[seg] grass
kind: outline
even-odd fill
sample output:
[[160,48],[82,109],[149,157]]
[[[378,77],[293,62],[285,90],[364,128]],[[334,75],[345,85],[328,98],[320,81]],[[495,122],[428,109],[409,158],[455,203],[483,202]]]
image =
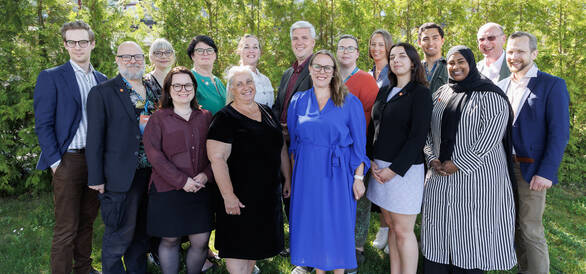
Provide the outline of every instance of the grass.
[[[50,273],[49,263],[52,229],[54,222],[52,197],[49,192],[36,197],[0,198],[0,273]],[[565,184],[555,187],[548,192],[546,211],[544,215],[544,221],[549,248],[552,273],[586,273],[586,188],[583,183]],[[388,255],[368,245],[365,250],[367,261],[359,268],[359,273],[388,273],[389,269]],[[260,267],[262,273],[289,273],[293,268],[288,258],[277,256],[270,259],[260,261],[256,264]],[[94,232],[93,264],[96,269],[101,269],[101,236],[104,230],[104,225],[99,217],[94,224]],[[372,216],[368,242],[372,241],[379,223],[377,214]],[[228,273],[223,264],[211,273]],[[493,273],[515,273],[515,269],[506,272],[490,272]],[[160,273],[157,269],[150,267],[152,273]]]

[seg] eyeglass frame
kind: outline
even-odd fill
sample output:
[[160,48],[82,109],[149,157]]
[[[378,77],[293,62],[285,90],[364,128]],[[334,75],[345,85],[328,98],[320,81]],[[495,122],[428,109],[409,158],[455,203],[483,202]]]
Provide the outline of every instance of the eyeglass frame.
[[326,65],[323,66],[319,64],[313,64],[311,65],[312,69],[313,69],[319,72],[331,73],[333,72],[335,68],[334,66]]
[[161,57],[170,57],[174,55],[174,51],[172,50],[168,50],[164,51],[155,51],[154,50],[153,55],[160,58]]
[[353,53],[357,51],[358,49],[358,47],[350,46],[346,47],[342,46],[338,46],[337,49],[339,51],[341,51],[345,53]]
[[[80,48],[86,48],[94,41],[88,40],[64,40],[65,45],[70,48],[74,48],[77,46]],[[85,43],[85,46],[81,46],[83,45],[80,43]],[[73,43],[73,45],[70,45],[70,43]]]
[[[116,55],[116,57],[121,59],[121,60],[125,62],[130,62],[134,57],[135,62],[140,62],[144,61],[144,54],[135,54],[133,55],[129,54],[125,54],[123,55]],[[137,57],[140,57],[140,59],[137,59]]]
[[[172,90],[176,92],[180,92],[182,90],[189,91],[193,91],[195,86],[194,85],[193,83],[188,83],[184,84],[171,84],[171,86]],[[188,85],[190,88],[191,89],[187,89]],[[179,87],[179,89],[176,88]]]
[[215,52],[214,48],[210,47],[208,48],[195,48],[194,51],[197,55],[204,55],[204,52],[208,55],[214,54]]

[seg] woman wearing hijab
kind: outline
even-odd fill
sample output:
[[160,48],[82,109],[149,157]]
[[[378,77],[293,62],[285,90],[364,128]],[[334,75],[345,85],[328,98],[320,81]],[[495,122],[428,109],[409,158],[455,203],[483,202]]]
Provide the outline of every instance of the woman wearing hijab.
[[516,264],[514,245],[515,211],[511,171],[512,164],[510,134],[512,118],[510,105],[503,92],[490,81],[478,72],[472,51],[464,46],[455,46],[448,53],[448,63],[449,83],[441,87],[433,96],[434,107],[432,112],[431,129],[424,151],[430,167],[424,190],[421,247],[424,258],[424,273],[482,273],[489,270],[508,270]]

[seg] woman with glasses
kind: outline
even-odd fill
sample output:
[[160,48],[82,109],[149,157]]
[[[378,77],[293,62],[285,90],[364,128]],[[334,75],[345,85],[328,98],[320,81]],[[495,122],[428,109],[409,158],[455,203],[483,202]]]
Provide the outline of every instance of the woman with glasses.
[[147,234],[161,238],[158,252],[162,273],[178,273],[180,260],[179,251],[182,237],[187,236],[191,244],[186,255],[187,273],[200,273],[208,252],[208,241],[213,225],[213,216],[211,194],[206,185],[212,178],[211,166],[207,156],[205,142],[211,118],[210,112],[200,108],[196,96],[197,83],[191,71],[184,67],[177,67],[172,69],[164,80],[163,91],[160,102],[160,110],[152,115],[146,127],[143,140],[148,159],[152,166],[152,173],[149,186],[149,196],[147,224]]
[[245,34],[240,40],[238,45],[237,52],[240,57],[240,65],[249,66],[253,74],[256,90],[255,100],[257,103],[264,104],[270,107],[273,107],[275,95],[270,79],[259,71],[257,67],[261,53],[261,48],[260,43],[257,37],[251,34]]
[[333,270],[337,273],[343,273],[345,269],[352,269],[357,267],[354,236],[356,202],[365,192],[363,177],[370,164],[365,152],[366,130],[363,108],[358,98],[349,93],[342,81],[337,63],[332,53],[326,50],[319,50],[309,61],[309,70],[313,85],[312,89],[294,94],[288,107],[287,122],[291,139],[290,152],[293,165],[293,177],[290,216],[290,233],[291,263],[298,266],[315,267],[318,274]]
[[167,40],[163,38],[159,38],[154,41],[151,46],[149,50],[149,59],[154,69],[149,73],[144,76],[145,84],[150,86],[150,88],[154,91],[160,96],[162,89],[162,85],[165,78],[167,74],[171,69],[175,61],[175,57],[174,50],[172,46]]
[[[250,274],[257,260],[273,257],[284,248],[284,229],[282,209],[282,197],[289,197],[290,189],[290,165],[281,126],[269,107],[255,102],[255,85],[252,71],[246,66],[235,66],[227,71],[228,95],[228,104],[215,115],[211,123],[207,140],[208,156],[211,162],[214,175],[221,197],[217,200],[215,246],[219,252],[219,256],[225,259],[227,268],[230,273]],[[281,177],[284,177],[284,185],[281,184]]]
[[198,90],[196,96],[199,103],[205,109],[210,111],[212,116],[226,104],[226,88],[219,78],[213,75],[213,66],[217,57],[218,49],[212,38],[204,35],[198,35],[192,39],[187,49],[187,53],[193,62],[193,67],[192,71],[197,81]]

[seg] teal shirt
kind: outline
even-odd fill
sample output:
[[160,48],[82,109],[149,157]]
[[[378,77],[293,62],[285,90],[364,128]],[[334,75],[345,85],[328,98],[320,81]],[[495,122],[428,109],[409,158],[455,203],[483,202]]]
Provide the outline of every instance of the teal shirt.
[[191,70],[197,81],[197,86],[196,97],[198,102],[202,107],[204,109],[208,110],[213,115],[225,106],[226,102],[226,89],[224,85],[218,77],[214,76],[214,82],[212,82],[211,78],[203,76],[198,73],[194,70]]

